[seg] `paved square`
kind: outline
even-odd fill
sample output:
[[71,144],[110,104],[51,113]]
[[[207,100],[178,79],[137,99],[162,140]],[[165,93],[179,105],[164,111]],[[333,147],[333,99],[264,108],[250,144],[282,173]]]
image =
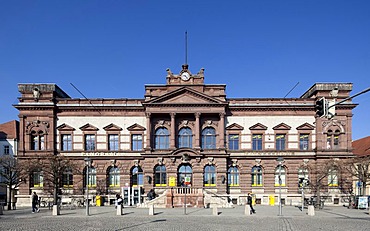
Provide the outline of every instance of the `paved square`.
[[229,230],[280,230],[297,231],[306,230],[310,231],[325,230],[341,230],[345,231],[356,230],[370,230],[370,217],[367,210],[348,209],[344,207],[326,207],[322,210],[315,210],[316,214],[312,217],[307,215],[307,209],[302,212],[299,208],[292,206],[283,207],[283,216],[278,216],[278,207],[262,206],[256,206],[257,213],[250,216],[244,216],[244,206],[236,206],[235,208],[219,209],[219,216],[212,215],[212,209],[194,208],[187,208],[185,213],[184,208],[164,209],[156,208],[154,216],[149,216],[149,209],[137,208],[133,208],[129,207],[124,209],[125,215],[121,216],[117,216],[114,207],[110,206],[104,206],[102,207],[91,207],[90,212],[91,216],[86,217],[84,208],[71,210],[67,209],[63,209],[60,216],[52,216],[52,211],[42,207],[40,213],[31,213],[31,208],[21,208],[17,210],[8,211],[4,211],[4,215],[0,215],[0,230],[116,230],[183,230],[220,230],[224,231]]

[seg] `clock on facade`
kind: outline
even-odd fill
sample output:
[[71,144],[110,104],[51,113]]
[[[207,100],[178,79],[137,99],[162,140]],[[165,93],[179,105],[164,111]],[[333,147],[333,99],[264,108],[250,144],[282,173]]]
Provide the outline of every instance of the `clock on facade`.
[[181,79],[185,81],[189,80],[190,78],[190,74],[187,72],[185,72],[181,74]]

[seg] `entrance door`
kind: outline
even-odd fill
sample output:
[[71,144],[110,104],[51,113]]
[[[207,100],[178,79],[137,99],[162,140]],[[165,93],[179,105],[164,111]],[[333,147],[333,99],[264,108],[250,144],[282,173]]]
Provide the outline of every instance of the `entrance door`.
[[192,183],[192,167],[188,164],[183,164],[185,165],[181,165],[178,170],[178,175],[177,179],[178,181],[177,183],[179,187],[191,187]]

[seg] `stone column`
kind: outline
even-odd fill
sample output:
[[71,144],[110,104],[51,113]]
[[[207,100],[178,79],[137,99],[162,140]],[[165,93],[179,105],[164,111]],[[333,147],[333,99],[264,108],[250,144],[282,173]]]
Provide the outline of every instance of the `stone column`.
[[219,138],[219,148],[225,148],[225,141],[224,143],[225,135],[225,113],[223,112],[219,114],[220,116],[220,122],[218,126]]
[[195,140],[194,147],[196,148],[200,148],[200,119],[201,113],[197,112],[196,114],[195,112]]
[[147,129],[146,138],[146,149],[150,150],[151,148],[151,113],[146,113],[147,125],[146,124]]
[[175,136],[176,138],[175,129],[176,125],[175,123],[175,119],[176,113],[172,113],[174,112],[170,113],[171,119],[171,126],[170,141],[170,148],[173,149],[175,148]]

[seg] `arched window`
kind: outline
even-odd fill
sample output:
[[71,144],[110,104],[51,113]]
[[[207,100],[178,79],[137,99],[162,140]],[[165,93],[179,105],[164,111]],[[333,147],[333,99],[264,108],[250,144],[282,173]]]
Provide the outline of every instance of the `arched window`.
[[73,186],[73,173],[71,168],[69,167],[67,167],[63,172],[62,180],[62,184],[63,188],[72,188]]
[[333,167],[329,169],[328,176],[328,186],[334,187],[338,186],[338,172],[337,168]]
[[285,167],[281,166],[281,167],[279,166],[275,168],[275,186],[286,186],[286,171]]
[[119,187],[120,185],[120,171],[118,167],[110,167],[108,173],[108,179],[109,187]]
[[167,129],[165,128],[158,128],[155,133],[155,149],[168,149],[169,147],[169,133]]
[[43,172],[39,169],[37,169],[33,171],[31,177],[31,187],[40,188],[44,187],[43,186],[43,182],[44,184],[43,179],[44,179],[43,176]]
[[43,131],[37,131],[39,132],[33,131],[32,131],[30,136],[31,142],[31,150],[45,150],[45,137]]
[[162,186],[166,186],[166,167],[163,165],[157,165],[155,169],[154,181],[155,185],[155,186],[159,187]]
[[340,131],[341,130],[337,129],[333,132],[333,130],[328,130],[327,133],[327,140],[326,149],[339,149],[340,147]]
[[88,176],[89,174],[88,183],[88,187],[96,187],[96,169],[93,167],[89,167],[89,172]]
[[142,186],[143,186],[144,181],[143,180],[143,172],[140,166],[135,166],[132,170],[131,174],[132,184],[133,187]]
[[202,132],[202,148],[205,149],[215,149],[216,147],[216,133],[215,129],[211,127],[206,127]]
[[178,142],[179,148],[191,148],[192,146],[192,130],[190,128],[184,127],[186,128],[181,128],[178,135]]
[[190,187],[192,183],[192,167],[188,164],[183,164],[185,165],[181,165],[178,170],[178,186],[183,187],[188,186]]
[[216,186],[216,169],[214,165],[206,165],[204,169],[204,186]]
[[228,172],[228,185],[231,187],[235,186],[239,186],[239,171],[237,167],[235,166],[231,166],[233,167],[229,167]]
[[252,169],[251,177],[252,181],[252,186],[262,186],[263,184],[262,172],[262,168],[259,166],[254,166]]

